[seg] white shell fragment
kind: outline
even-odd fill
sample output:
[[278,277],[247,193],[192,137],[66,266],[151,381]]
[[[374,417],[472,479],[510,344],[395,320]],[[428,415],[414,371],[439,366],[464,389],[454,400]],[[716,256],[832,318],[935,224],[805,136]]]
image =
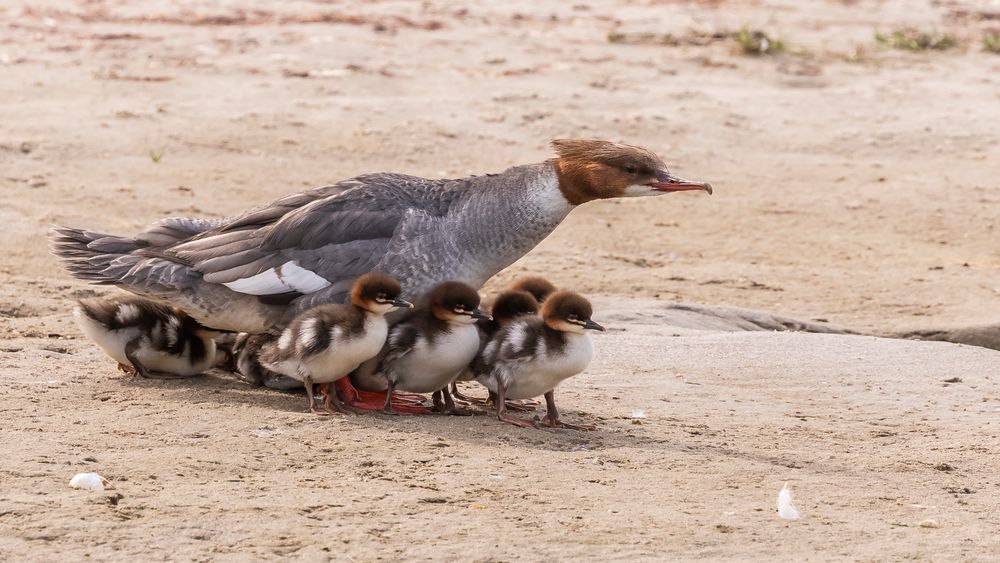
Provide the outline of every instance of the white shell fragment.
[[100,492],[108,488],[113,488],[108,480],[95,473],[78,473],[70,480],[69,485],[74,488]]
[[783,487],[779,492],[777,499],[777,508],[779,516],[783,519],[788,520],[796,520],[800,518],[800,514],[797,508],[792,504],[791,491],[788,487],[788,483],[786,481]]

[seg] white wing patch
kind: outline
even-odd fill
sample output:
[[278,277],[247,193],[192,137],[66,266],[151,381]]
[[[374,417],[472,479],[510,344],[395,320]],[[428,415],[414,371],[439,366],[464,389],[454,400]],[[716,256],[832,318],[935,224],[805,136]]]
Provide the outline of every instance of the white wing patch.
[[291,346],[293,338],[292,330],[290,328],[284,330],[281,335],[278,341],[278,345],[279,349],[283,350],[287,350]]
[[506,337],[501,345],[501,354],[504,349],[510,354],[515,355],[523,349],[528,336],[526,331],[527,326],[523,321],[512,324]]
[[116,321],[120,324],[127,324],[135,321],[139,319],[142,313],[136,305],[128,303],[119,305],[115,315]]
[[180,329],[180,319],[175,316],[169,316],[166,328],[167,340],[167,347],[174,347],[178,344],[180,335],[179,333]]
[[252,295],[271,295],[292,292],[307,294],[315,292],[330,286],[331,282],[315,273],[299,266],[293,260],[280,266],[266,270],[253,276],[224,283],[228,288],[241,293]]
[[316,330],[316,326],[318,321],[315,317],[311,318],[308,318],[302,322],[299,328],[299,342],[302,347],[309,348],[314,345],[318,335]]

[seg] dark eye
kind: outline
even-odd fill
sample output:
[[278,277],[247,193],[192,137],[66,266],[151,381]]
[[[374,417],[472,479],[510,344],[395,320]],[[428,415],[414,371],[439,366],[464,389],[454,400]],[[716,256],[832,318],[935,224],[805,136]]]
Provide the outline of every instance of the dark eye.
[[378,300],[387,300],[388,298],[387,294],[383,293],[379,293],[376,298]]
[[638,169],[636,166],[632,165],[627,165],[623,168],[625,172],[629,174],[633,174],[633,175],[638,173]]
[[566,319],[570,322],[578,322],[579,320],[578,316],[574,314],[575,315],[569,315]]

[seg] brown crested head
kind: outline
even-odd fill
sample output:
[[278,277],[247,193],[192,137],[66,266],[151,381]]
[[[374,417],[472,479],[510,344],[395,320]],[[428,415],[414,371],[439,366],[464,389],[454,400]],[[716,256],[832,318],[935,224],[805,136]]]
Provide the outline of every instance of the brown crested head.
[[449,281],[436,285],[430,294],[428,301],[431,313],[442,321],[470,324],[481,318],[490,318],[490,316],[479,309],[480,295],[475,289],[464,283],[456,281]]
[[532,294],[526,291],[518,290],[506,290],[499,295],[494,302],[491,308],[491,313],[495,322],[501,327],[505,326],[516,318],[525,315],[533,315],[537,314],[539,307],[538,301]]
[[543,303],[541,315],[545,325],[552,329],[563,332],[582,332],[588,329],[604,331],[603,327],[592,320],[592,307],[590,302],[580,294],[570,291],[558,291]]
[[379,273],[373,272],[361,276],[355,281],[351,289],[350,302],[356,306],[374,313],[385,313],[392,309],[400,307],[413,307],[410,303],[399,298],[402,292],[400,284],[393,277]]
[[658,155],[640,147],[600,140],[578,139],[558,139],[551,143],[558,156],[554,161],[559,181],[559,187],[564,196],[571,204],[576,205],[597,199],[658,195],[679,191],[702,190],[712,194],[712,185],[706,182],[686,180],[673,175]]
[[506,289],[510,291],[523,291],[532,295],[538,303],[544,302],[557,288],[550,282],[546,279],[538,276],[527,276],[519,278],[512,283]]

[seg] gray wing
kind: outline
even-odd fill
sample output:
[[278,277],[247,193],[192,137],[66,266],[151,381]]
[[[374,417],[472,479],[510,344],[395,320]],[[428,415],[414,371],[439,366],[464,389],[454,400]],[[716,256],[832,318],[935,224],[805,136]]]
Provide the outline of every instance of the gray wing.
[[164,256],[185,264],[202,275],[204,282],[223,285],[236,292],[287,303],[303,296],[318,303],[342,301],[356,277],[373,269],[386,253],[391,239],[405,218],[415,214],[436,216],[445,213],[450,202],[449,192],[440,189],[443,182],[395,174],[372,174],[281,199],[268,206],[253,210],[224,225],[164,250]]

